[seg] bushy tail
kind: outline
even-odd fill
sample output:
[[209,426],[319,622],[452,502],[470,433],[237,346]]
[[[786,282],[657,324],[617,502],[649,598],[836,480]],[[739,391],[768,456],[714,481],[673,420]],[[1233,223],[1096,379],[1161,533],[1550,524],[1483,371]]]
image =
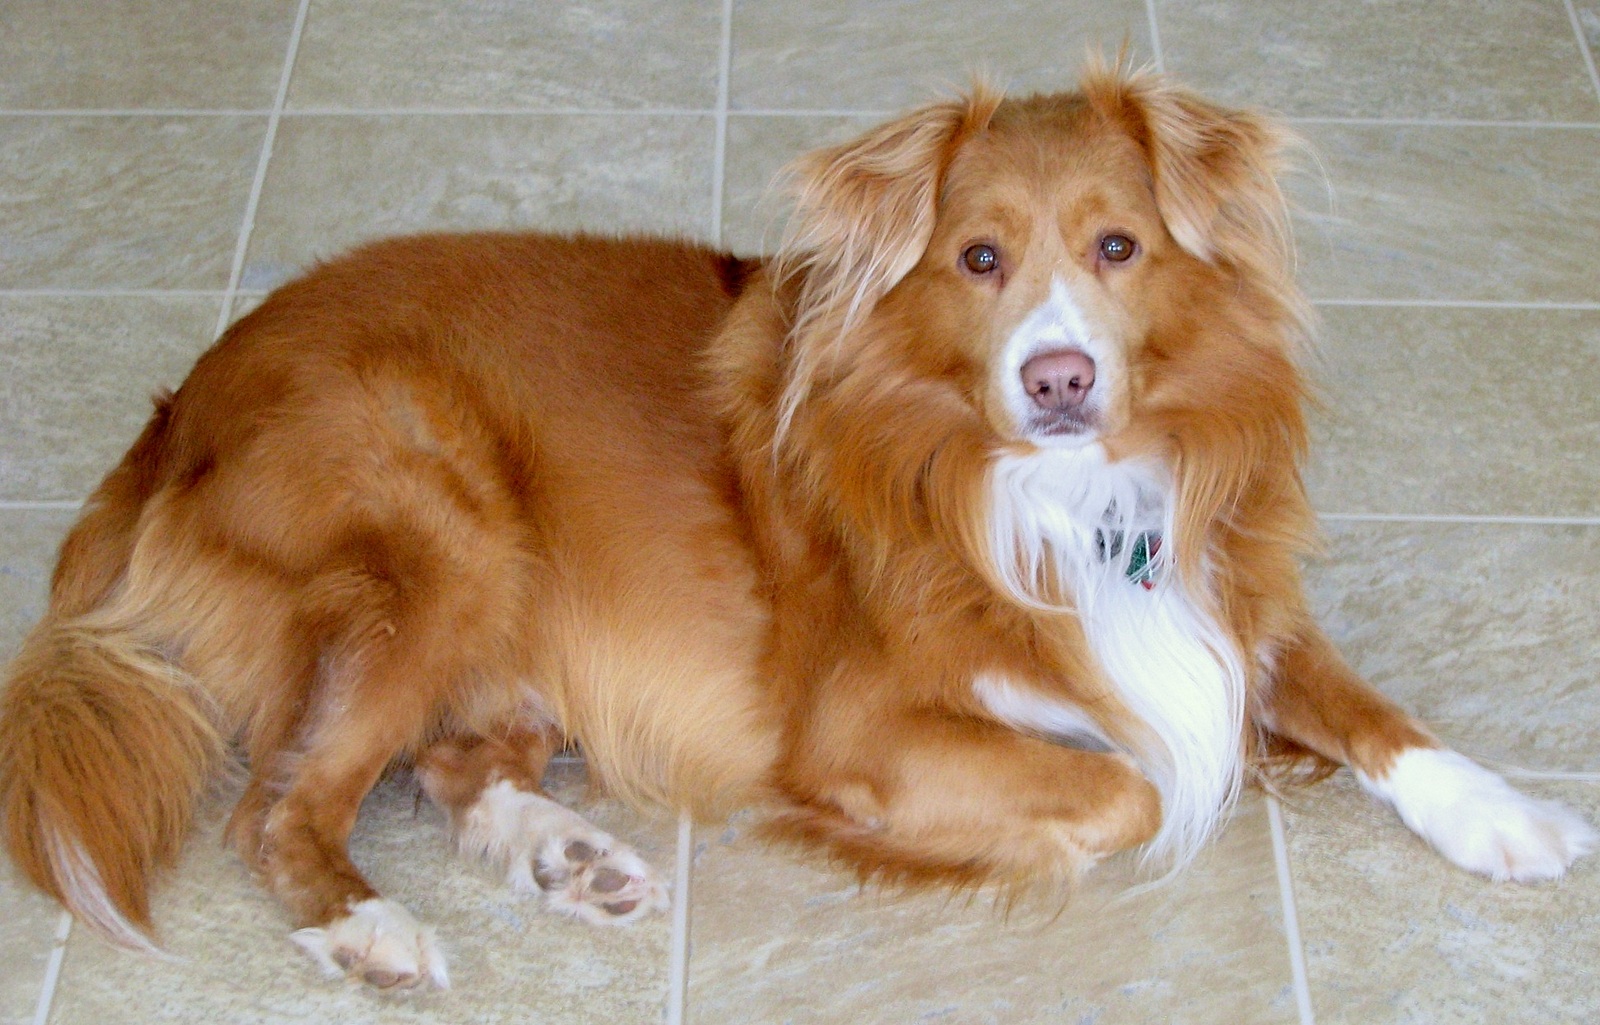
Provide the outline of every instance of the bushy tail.
[[154,952],[148,888],[153,875],[175,861],[203,784],[222,746],[199,690],[181,670],[125,629],[104,624],[97,613],[63,621],[48,616],[31,634],[12,666],[0,703],[0,813],[6,846],[15,864],[37,885],[58,899],[80,920],[119,946]]

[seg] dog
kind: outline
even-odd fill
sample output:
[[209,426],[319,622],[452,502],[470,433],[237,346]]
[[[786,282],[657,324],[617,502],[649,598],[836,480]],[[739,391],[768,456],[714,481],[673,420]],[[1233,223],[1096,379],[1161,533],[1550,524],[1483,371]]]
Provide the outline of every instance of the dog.
[[296,940],[323,969],[382,989],[449,985],[434,933],[370,885],[345,852],[360,801],[386,770],[407,764],[450,819],[459,845],[553,908],[595,923],[626,923],[667,906],[667,887],[649,864],[540,790],[546,760],[570,743],[610,793],[711,818],[748,804],[772,809],[771,827],[887,884],[1064,888],[1102,857],[1137,848],[1156,870],[1176,870],[1205,845],[1248,780],[1319,776],[1342,764],[1454,864],[1494,879],[1553,880],[1596,844],[1596,831],[1567,808],[1530,799],[1442,743],[1351,671],[1308,612],[1299,571],[1317,530],[1302,481],[1310,313],[1296,286],[1281,175],[1296,140],[1270,117],[1215,105],[1154,74],[1091,66],[1076,92],[1008,99],[988,86],[918,109],[792,166],[796,212],[775,258],[751,261],[680,241],[525,234],[436,235],[374,243],[278,289],[206,353],[95,492],[62,546],[47,613],[16,656],[0,710],[0,797],[8,852],[27,876],[113,943],[154,950],[148,887],[176,856],[201,789],[223,761],[242,757],[250,776],[226,829],[231,845],[288,910]]

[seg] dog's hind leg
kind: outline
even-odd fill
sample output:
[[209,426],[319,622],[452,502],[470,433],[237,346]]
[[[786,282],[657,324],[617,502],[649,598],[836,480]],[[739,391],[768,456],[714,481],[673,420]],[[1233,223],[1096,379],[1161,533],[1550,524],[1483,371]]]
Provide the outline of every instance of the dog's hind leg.
[[627,847],[548,796],[542,786],[543,773],[560,740],[552,730],[512,729],[497,737],[454,736],[432,745],[418,761],[417,772],[427,795],[449,814],[461,853],[489,862],[517,892],[542,894],[547,909],[595,924],[625,924],[667,907],[667,890],[658,873]]

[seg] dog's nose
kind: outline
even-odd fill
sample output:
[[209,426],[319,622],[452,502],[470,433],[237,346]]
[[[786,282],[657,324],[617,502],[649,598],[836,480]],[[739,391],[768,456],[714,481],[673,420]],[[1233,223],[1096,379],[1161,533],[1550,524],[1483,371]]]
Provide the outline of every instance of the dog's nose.
[[1066,350],[1042,354],[1027,361],[1021,370],[1022,381],[1028,394],[1039,408],[1050,411],[1071,409],[1081,406],[1087,398],[1095,380],[1095,363],[1087,354],[1076,350]]

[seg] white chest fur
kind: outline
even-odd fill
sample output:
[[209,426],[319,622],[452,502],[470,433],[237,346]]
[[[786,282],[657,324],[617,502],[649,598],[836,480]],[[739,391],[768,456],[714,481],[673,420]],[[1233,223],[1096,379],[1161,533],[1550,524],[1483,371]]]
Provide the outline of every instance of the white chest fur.
[[[1148,854],[1180,866],[1198,851],[1239,793],[1245,680],[1238,651],[1174,569],[1169,489],[1160,470],[1145,465],[1108,462],[1099,444],[1079,448],[1042,450],[1026,456],[1000,456],[993,469],[990,541],[997,578],[1014,600],[1039,609],[1077,616],[1107,681],[1145,729],[1127,743],[1131,754],[1163,796],[1163,822]],[[975,683],[978,695],[998,718],[1020,728],[1049,733],[1086,717],[1042,683],[986,678]],[[1152,559],[1153,587],[1130,578],[1131,544],[1109,552],[1106,537],[1132,537],[1154,531],[1169,540]],[[1051,604],[1057,595],[1067,597],[1063,605]]]

